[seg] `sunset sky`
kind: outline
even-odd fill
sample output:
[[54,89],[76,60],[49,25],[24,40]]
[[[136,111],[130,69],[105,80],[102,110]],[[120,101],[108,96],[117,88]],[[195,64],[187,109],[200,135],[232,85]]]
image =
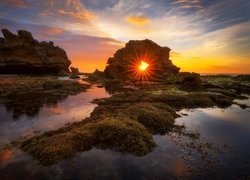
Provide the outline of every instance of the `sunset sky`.
[[30,31],[37,40],[54,41],[55,44],[65,49],[74,66],[85,72],[93,72],[96,68],[103,70],[105,66],[107,59],[113,55],[115,51],[123,46],[128,41],[134,39],[150,39],[162,46],[167,46],[172,49],[171,58],[176,65],[180,67],[182,71],[192,71],[202,73],[250,73],[250,0],[0,0],[0,28],[7,28],[14,32],[18,29],[24,29]]

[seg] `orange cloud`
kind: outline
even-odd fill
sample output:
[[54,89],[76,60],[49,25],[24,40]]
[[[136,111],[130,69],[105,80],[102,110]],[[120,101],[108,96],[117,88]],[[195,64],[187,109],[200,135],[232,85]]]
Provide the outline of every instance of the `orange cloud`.
[[89,11],[84,10],[86,11],[81,11],[77,12],[73,11],[69,11],[62,9],[58,9],[60,10],[55,11],[62,15],[65,15],[70,16],[76,19],[81,20],[91,19],[94,18],[94,14],[93,16]]
[[4,4],[16,7],[21,8],[26,8],[27,7],[24,1],[22,0],[1,0],[0,5],[1,3]]
[[52,27],[48,27],[44,30],[49,34],[55,35],[59,35],[65,33],[65,31],[61,29]]
[[151,21],[148,17],[142,16],[128,16],[130,17],[126,17],[126,21],[131,24],[137,26],[144,26],[150,23]]
[[180,5],[179,8],[183,9],[196,8],[198,10],[202,11],[204,10],[202,4],[200,0],[176,0],[171,4],[176,4]]
[[38,4],[35,3],[37,2],[33,2],[33,6],[34,5],[40,6],[41,11],[39,14],[39,15],[44,17],[47,16],[59,17],[60,19],[64,18],[65,20],[65,17],[67,21],[72,20],[76,21],[77,22],[85,23],[94,18],[95,17],[94,14],[87,10],[82,3],[78,0],[63,0],[59,1],[55,0],[52,0],[48,1],[42,1],[42,3]]

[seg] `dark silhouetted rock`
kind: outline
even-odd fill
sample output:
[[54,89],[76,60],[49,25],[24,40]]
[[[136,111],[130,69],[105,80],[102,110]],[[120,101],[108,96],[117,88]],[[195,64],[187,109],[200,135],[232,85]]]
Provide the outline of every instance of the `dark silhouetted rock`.
[[0,73],[33,74],[57,74],[61,72],[69,72],[69,66],[71,63],[67,56],[65,51],[63,49],[54,46],[53,42],[39,42],[33,38],[31,33],[23,30],[19,30],[17,35],[13,33],[6,29],[2,29],[2,33],[4,37],[0,39]]
[[63,71],[61,71],[56,75],[61,76],[67,76],[71,75],[69,71],[61,70]]
[[70,66],[71,73],[74,74],[79,74],[80,73],[78,69],[79,68],[71,67]]
[[105,69],[105,74],[112,78],[124,80],[137,80],[141,78],[135,75],[139,72],[138,67],[141,61],[145,62],[150,65],[147,70],[146,70],[148,74],[150,71],[150,76],[146,76],[150,80],[155,79],[165,73],[170,74],[178,74],[180,68],[176,67],[169,58],[169,54],[171,49],[167,47],[162,47],[150,40],[146,39],[147,40],[132,40],[127,43],[124,48],[118,50],[114,55],[114,57],[108,58],[107,65]]
[[78,75],[74,74],[72,75],[68,78],[75,79],[79,79],[81,77]]
[[202,83],[200,76],[200,74],[192,72],[193,73],[187,72],[180,72],[178,76],[181,84],[182,84],[181,88],[182,90],[191,91],[196,91],[201,89],[202,88],[201,85],[201,81]]
[[234,77],[233,79],[240,81],[245,81],[250,82],[250,75],[245,74],[243,75],[239,75]]

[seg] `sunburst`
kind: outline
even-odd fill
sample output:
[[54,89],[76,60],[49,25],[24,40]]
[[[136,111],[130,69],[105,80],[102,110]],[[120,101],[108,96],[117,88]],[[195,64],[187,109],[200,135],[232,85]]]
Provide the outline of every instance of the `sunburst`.
[[147,52],[142,53],[139,55],[135,51],[135,57],[129,57],[129,59],[131,59],[130,63],[128,66],[129,69],[128,72],[131,73],[131,80],[134,81],[142,81],[142,82],[146,81],[153,80],[154,76],[153,75],[155,72],[157,68],[156,69],[156,65],[155,61],[157,57],[156,57],[151,54]]

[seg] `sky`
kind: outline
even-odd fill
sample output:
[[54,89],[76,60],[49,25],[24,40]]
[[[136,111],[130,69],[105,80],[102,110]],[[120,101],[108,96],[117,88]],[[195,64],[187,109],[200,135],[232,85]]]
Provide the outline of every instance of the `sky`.
[[150,39],[162,46],[166,46],[172,49],[171,54],[171,60],[184,71],[189,71],[201,73],[250,73],[250,0],[0,0],[0,28],[7,28],[14,32],[19,29],[24,29],[32,32],[33,36],[40,41],[53,41],[57,45],[66,50],[68,57],[72,62],[72,66],[78,67],[83,72],[93,72],[95,69],[104,70],[108,57],[112,57],[116,50],[123,47],[128,40],[135,40]]

